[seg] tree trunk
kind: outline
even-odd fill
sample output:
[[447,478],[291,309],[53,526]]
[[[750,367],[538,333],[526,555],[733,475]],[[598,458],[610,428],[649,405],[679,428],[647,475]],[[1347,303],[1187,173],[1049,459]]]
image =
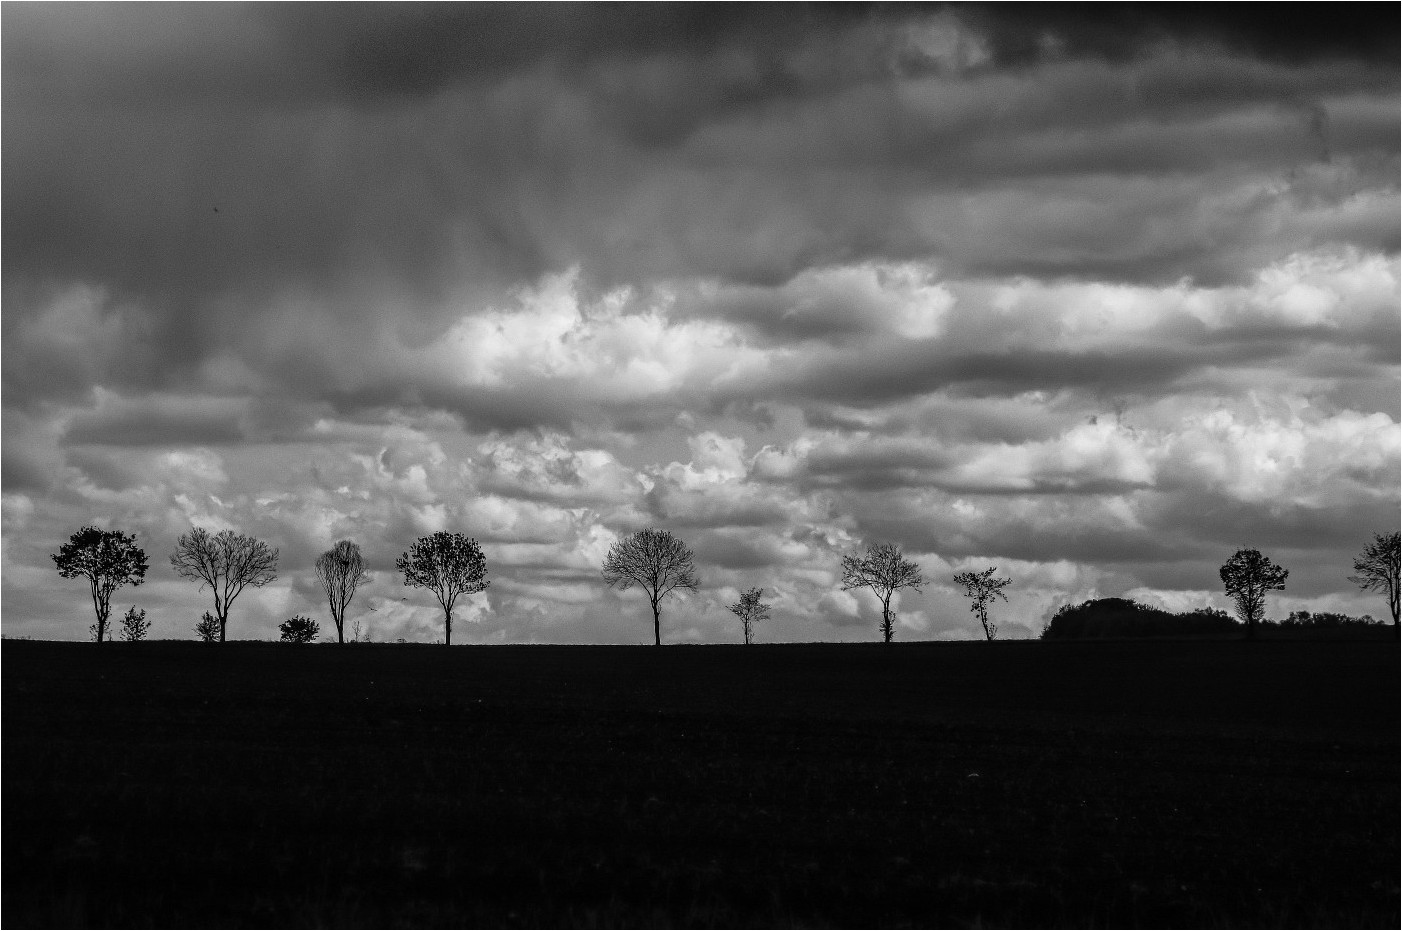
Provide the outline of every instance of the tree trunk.
[[893,635],[893,627],[889,605],[889,600],[883,600],[883,612],[882,629],[885,643],[892,643]]
[[333,621],[336,627],[338,639],[338,643],[343,644],[344,642],[344,635],[343,631],[344,625],[343,613],[340,617],[333,612]]
[[221,611],[219,615],[219,619],[220,633],[219,642],[223,644],[226,640],[226,632],[227,616],[226,612]]
[[102,643],[106,624],[106,615],[110,610],[103,600],[97,579],[89,577],[91,597],[95,612],[96,622],[97,643]]
[[658,602],[654,599],[651,604],[654,617],[655,646],[660,646],[660,612]]
[[445,609],[445,646],[451,646],[451,636],[452,622],[451,609]]

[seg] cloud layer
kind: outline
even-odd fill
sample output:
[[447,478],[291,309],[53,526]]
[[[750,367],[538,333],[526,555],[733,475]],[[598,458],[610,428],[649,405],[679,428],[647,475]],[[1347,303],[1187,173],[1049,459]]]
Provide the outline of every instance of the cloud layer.
[[7,632],[77,638],[86,630],[81,593],[57,578],[46,555],[85,522],[134,530],[153,557],[149,585],[122,595],[150,607],[156,636],[186,636],[206,597],[161,568],[176,536],[192,524],[254,532],[282,550],[280,580],[235,605],[235,636],[268,636],[286,615],[322,612],[310,565],[337,538],[358,540],[375,575],[358,607],[377,636],[433,638],[436,606],[397,583],[392,561],[417,535],[452,528],[483,542],[494,586],[461,613],[467,640],[643,642],[645,605],[603,588],[598,567],[615,538],[647,525],[671,528],[696,550],[703,590],[670,606],[663,631],[674,640],[737,640],[728,605],[755,584],[776,604],[767,639],[870,639],[876,632],[872,603],[836,589],[840,557],[878,539],[899,543],[926,568],[926,591],[902,595],[900,638],[972,637],[976,624],[951,583],[954,571],[997,564],[1015,580],[1002,629],[1031,633],[1065,601],[1124,593],[1169,605],[1222,604],[1215,568],[1239,546],[1258,546],[1293,572],[1274,609],[1385,611],[1343,580],[1370,534],[1399,525],[1399,76],[1393,18],[1316,10],[1271,17],[1106,8],[1093,17],[998,7],[660,7],[654,10],[387,5],[349,8],[17,6],[3,9],[3,594]]

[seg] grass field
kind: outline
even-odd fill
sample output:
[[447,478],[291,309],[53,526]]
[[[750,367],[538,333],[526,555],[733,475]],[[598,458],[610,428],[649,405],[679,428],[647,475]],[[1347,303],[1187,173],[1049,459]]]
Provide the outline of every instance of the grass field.
[[980,926],[1399,926],[1399,667],[1396,641],[1378,641],[987,643],[669,647],[487,647],[154,643],[3,643],[3,924],[17,926],[547,925]]

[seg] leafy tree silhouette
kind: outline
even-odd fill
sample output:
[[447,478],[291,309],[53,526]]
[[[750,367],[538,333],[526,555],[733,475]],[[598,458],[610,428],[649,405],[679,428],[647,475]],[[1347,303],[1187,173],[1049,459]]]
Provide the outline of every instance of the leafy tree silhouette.
[[893,618],[890,607],[892,599],[900,589],[908,587],[918,592],[924,582],[919,565],[904,559],[901,549],[894,544],[876,543],[869,545],[865,557],[843,556],[841,590],[869,587],[882,602],[882,617],[881,628],[885,643],[893,641]]
[[452,613],[456,601],[461,595],[479,592],[487,588],[485,555],[476,540],[459,533],[440,531],[418,539],[409,550],[397,558],[396,567],[404,576],[405,586],[426,588],[434,594],[445,613],[445,645],[451,645]]
[[73,533],[57,554],[51,554],[60,575],[65,578],[85,577],[89,583],[92,602],[96,615],[96,622],[90,629],[97,643],[110,638],[109,625],[111,596],[116,589],[129,584],[135,586],[142,584],[147,567],[147,556],[136,543],[135,535],[87,526]]
[[971,601],[971,611],[977,613],[988,641],[995,640],[998,627],[988,618],[988,608],[991,602],[999,598],[1007,602],[1007,597],[1001,590],[1012,583],[1010,578],[994,578],[996,566],[979,573],[968,571],[954,575],[955,583],[964,586],[966,595]]
[[299,615],[291,618],[279,625],[281,642],[298,643],[309,643],[315,640],[319,632],[319,624],[311,618]]
[[193,629],[200,641],[208,643],[213,642],[219,642],[220,636],[220,626],[216,617],[209,612],[204,612],[202,616]]
[[1247,638],[1255,638],[1257,631],[1257,626],[1263,618],[1265,597],[1270,590],[1284,590],[1289,571],[1276,565],[1256,549],[1239,549],[1221,568],[1219,573],[1227,595],[1233,598],[1238,615],[1247,627]]
[[693,562],[693,554],[681,541],[666,530],[646,528],[615,542],[606,557],[602,571],[604,580],[609,587],[624,591],[636,584],[647,592],[653,613],[655,645],[660,646],[660,602],[671,592],[678,589],[698,591],[699,585]]
[[212,535],[202,527],[194,527],[191,532],[180,535],[170,560],[174,571],[180,576],[209,586],[214,596],[214,614],[219,626],[219,642],[225,642],[228,614],[231,604],[247,586],[260,587],[276,579],[277,550],[254,538],[231,530],[224,530]]
[[756,587],[748,590],[741,595],[740,601],[730,606],[729,610],[741,619],[745,644],[749,645],[752,641],[753,627],[757,622],[770,619],[770,613],[771,605],[762,602],[762,589]]
[[1388,598],[1389,606],[1393,619],[1395,635],[1402,637],[1402,629],[1399,625],[1399,552],[1402,548],[1402,533],[1394,532],[1387,534],[1375,534],[1374,539],[1354,561],[1354,575],[1347,578],[1365,591],[1385,593]]
[[137,642],[145,639],[152,623],[146,619],[146,611],[137,609],[133,604],[126,613],[122,622],[121,639],[127,642]]

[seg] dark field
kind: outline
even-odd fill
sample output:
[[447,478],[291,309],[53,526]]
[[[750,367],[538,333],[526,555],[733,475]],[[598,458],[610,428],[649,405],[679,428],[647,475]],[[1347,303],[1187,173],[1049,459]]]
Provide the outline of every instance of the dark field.
[[772,925],[1399,926],[1399,667],[1396,641],[1378,641],[990,643],[669,647],[484,647],[158,643],[93,645],[6,641],[3,647],[3,923],[7,925]]

